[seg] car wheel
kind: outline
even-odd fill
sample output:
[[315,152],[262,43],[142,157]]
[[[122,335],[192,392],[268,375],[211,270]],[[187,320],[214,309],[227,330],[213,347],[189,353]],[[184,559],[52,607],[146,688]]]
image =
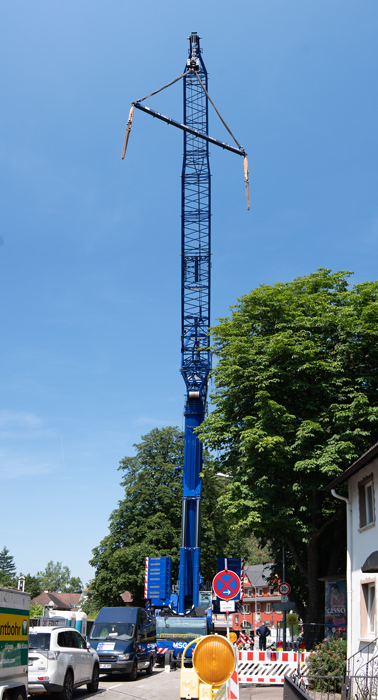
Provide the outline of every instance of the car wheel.
[[73,696],[73,675],[71,671],[67,671],[64,681],[62,691],[57,694],[59,699],[60,700],[72,700]]
[[135,661],[133,665],[132,670],[128,675],[128,680],[132,681],[136,681],[137,679],[137,671],[138,673],[137,666],[137,662]]
[[151,675],[153,671],[153,658],[150,658],[150,660],[147,668],[146,669],[146,673],[147,675]]
[[10,700],[10,697],[8,693],[6,692],[4,692],[2,696],[2,699],[5,700]]
[[98,691],[99,683],[99,668],[97,664],[95,664],[93,670],[92,678],[91,682],[87,684],[87,688],[88,692],[92,693],[96,693]]

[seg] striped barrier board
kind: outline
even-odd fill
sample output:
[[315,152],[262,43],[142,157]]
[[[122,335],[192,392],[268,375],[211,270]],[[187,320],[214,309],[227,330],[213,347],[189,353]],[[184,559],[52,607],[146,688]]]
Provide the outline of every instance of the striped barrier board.
[[147,592],[148,578],[149,558],[147,556],[145,559],[145,570],[144,589],[144,597],[146,600],[147,596]]
[[226,685],[226,700],[239,700],[239,684],[238,671],[236,667]]
[[310,652],[283,651],[238,651],[238,671],[239,683],[246,684],[250,683],[257,684],[284,685],[284,675],[292,675],[299,667],[303,665]]
[[156,649],[157,653],[157,654],[166,655],[164,654],[170,650],[167,648],[158,648]]

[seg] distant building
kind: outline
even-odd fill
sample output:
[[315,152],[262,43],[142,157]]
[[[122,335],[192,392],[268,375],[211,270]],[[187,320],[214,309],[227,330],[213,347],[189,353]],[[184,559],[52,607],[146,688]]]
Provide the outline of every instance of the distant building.
[[328,491],[335,490],[344,482],[348,481],[347,524],[347,624],[348,658],[368,645],[376,644],[378,633],[377,616],[378,574],[378,543],[376,527],[376,505],[378,497],[378,442],[325,488]]
[[[280,602],[281,597],[277,589],[278,580],[272,583],[272,563],[244,567],[243,590],[243,600],[241,604],[241,610],[229,616],[229,628],[239,633],[244,630],[247,634],[251,630],[256,630],[263,622],[272,629],[277,629],[277,623],[282,621],[283,617],[282,612],[276,612],[274,609],[274,603]],[[226,614],[219,614],[214,616],[214,630],[220,632],[226,629]]]
[[133,598],[130,592],[126,591],[122,594],[121,593],[121,597],[126,606],[131,607],[133,606]]
[[52,607],[51,602],[53,605],[53,610],[72,611],[74,612],[79,610],[78,603],[83,594],[79,593],[71,593],[51,592],[45,591],[31,601],[32,606],[38,604],[44,607]]

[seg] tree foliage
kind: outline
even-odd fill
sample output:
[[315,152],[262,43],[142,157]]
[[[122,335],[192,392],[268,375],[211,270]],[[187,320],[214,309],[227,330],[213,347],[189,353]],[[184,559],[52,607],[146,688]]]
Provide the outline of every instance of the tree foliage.
[[42,593],[44,589],[42,587],[41,580],[35,576],[29,574],[25,574],[25,592],[31,593],[31,599],[33,599]]
[[81,592],[83,588],[83,585],[79,577],[72,577],[71,572],[68,566],[64,566],[61,562],[54,563],[53,561],[49,561],[44,571],[38,571],[35,578],[39,579],[42,590],[46,590],[52,592]]
[[35,604],[37,605],[31,605],[30,608],[30,618],[33,619],[38,618],[43,616],[43,606],[39,604]]
[[10,551],[5,545],[0,552],[0,586],[7,588],[8,587],[17,587],[16,568],[13,556],[9,553]]
[[[142,441],[135,445],[136,453],[134,457],[125,457],[120,463],[119,469],[124,473],[121,483],[125,490],[125,496],[110,516],[109,533],[93,551],[93,558],[90,562],[97,572],[90,586],[95,593],[94,604],[101,606],[122,604],[121,594],[126,590],[131,593],[136,604],[143,601],[144,561],[146,556],[172,556],[172,582],[177,579],[178,572],[181,526],[182,490],[182,479],[176,468],[183,465],[184,442],[177,427],[156,428],[142,437]],[[224,490],[223,480],[215,478],[215,461],[205,452],[204,457],[202,485],[202,506],[201,571],[205,581],[210,581],[216,573],[216,558],[224,553],[226,547],[228,556],[239,556],[241,545],[235,536],[231,543],[228,528],[218,501]]]
[[218,450],[221,470],[233,476],[223,500],[229,514],[247,536],[252,532],[263,542],[270,541],[279,558],[283,538],[287,546],[287,565],[299,610],[308,623],[321,623],[323,619],[323,591],[318,577],[336,574],[344,566],[345,524],[345,505],[324,491],[324,487],[378,439],[378,282],[368,282],[348,289],[348,273],[321,269],[309,276],[270,286],[264,285],[242,297],[233,308],[231,317],[222,319],[212,331],[214,352],[219,360],[213,373],[215,388],[212,398],[215,409],[201,427],[201,437],[207,446]]

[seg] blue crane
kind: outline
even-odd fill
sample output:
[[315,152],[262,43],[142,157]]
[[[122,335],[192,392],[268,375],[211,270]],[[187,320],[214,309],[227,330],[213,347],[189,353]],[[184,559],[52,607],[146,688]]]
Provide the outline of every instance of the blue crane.
[[132,104],[127,125],[122,158],[125,154],[134,112],[134,107],[184,131],[184,148],[182,172],[181,207],[181,372],[186,387],[185,416],[185,436],[183,476],[182,522],[179,576],[178,605],[174,604],[177,613],[183,615],[199,606],[200,580],[200,524],[202,445],[195,432],[204,419],[207,408],[207,394],[211,360],[209,331],[210,320],[211,240],[211,198],[209,152],[209,142],[244,157],[244,172],[247,196],[247,203],[249,209],[248,178],[248,167],[246,154],[216,110],[222,121],[236,142],[236,147],[222,142],[208,135],[208,102],[212,102],[208,92],[208,77],[200,46],[200,38],[195,31],[189,38],[189,54],[183,74],[164,88],[183,78],[184,89],[184,116],[182,124],[141,104],[144,100],[160,91],[159,90]]

